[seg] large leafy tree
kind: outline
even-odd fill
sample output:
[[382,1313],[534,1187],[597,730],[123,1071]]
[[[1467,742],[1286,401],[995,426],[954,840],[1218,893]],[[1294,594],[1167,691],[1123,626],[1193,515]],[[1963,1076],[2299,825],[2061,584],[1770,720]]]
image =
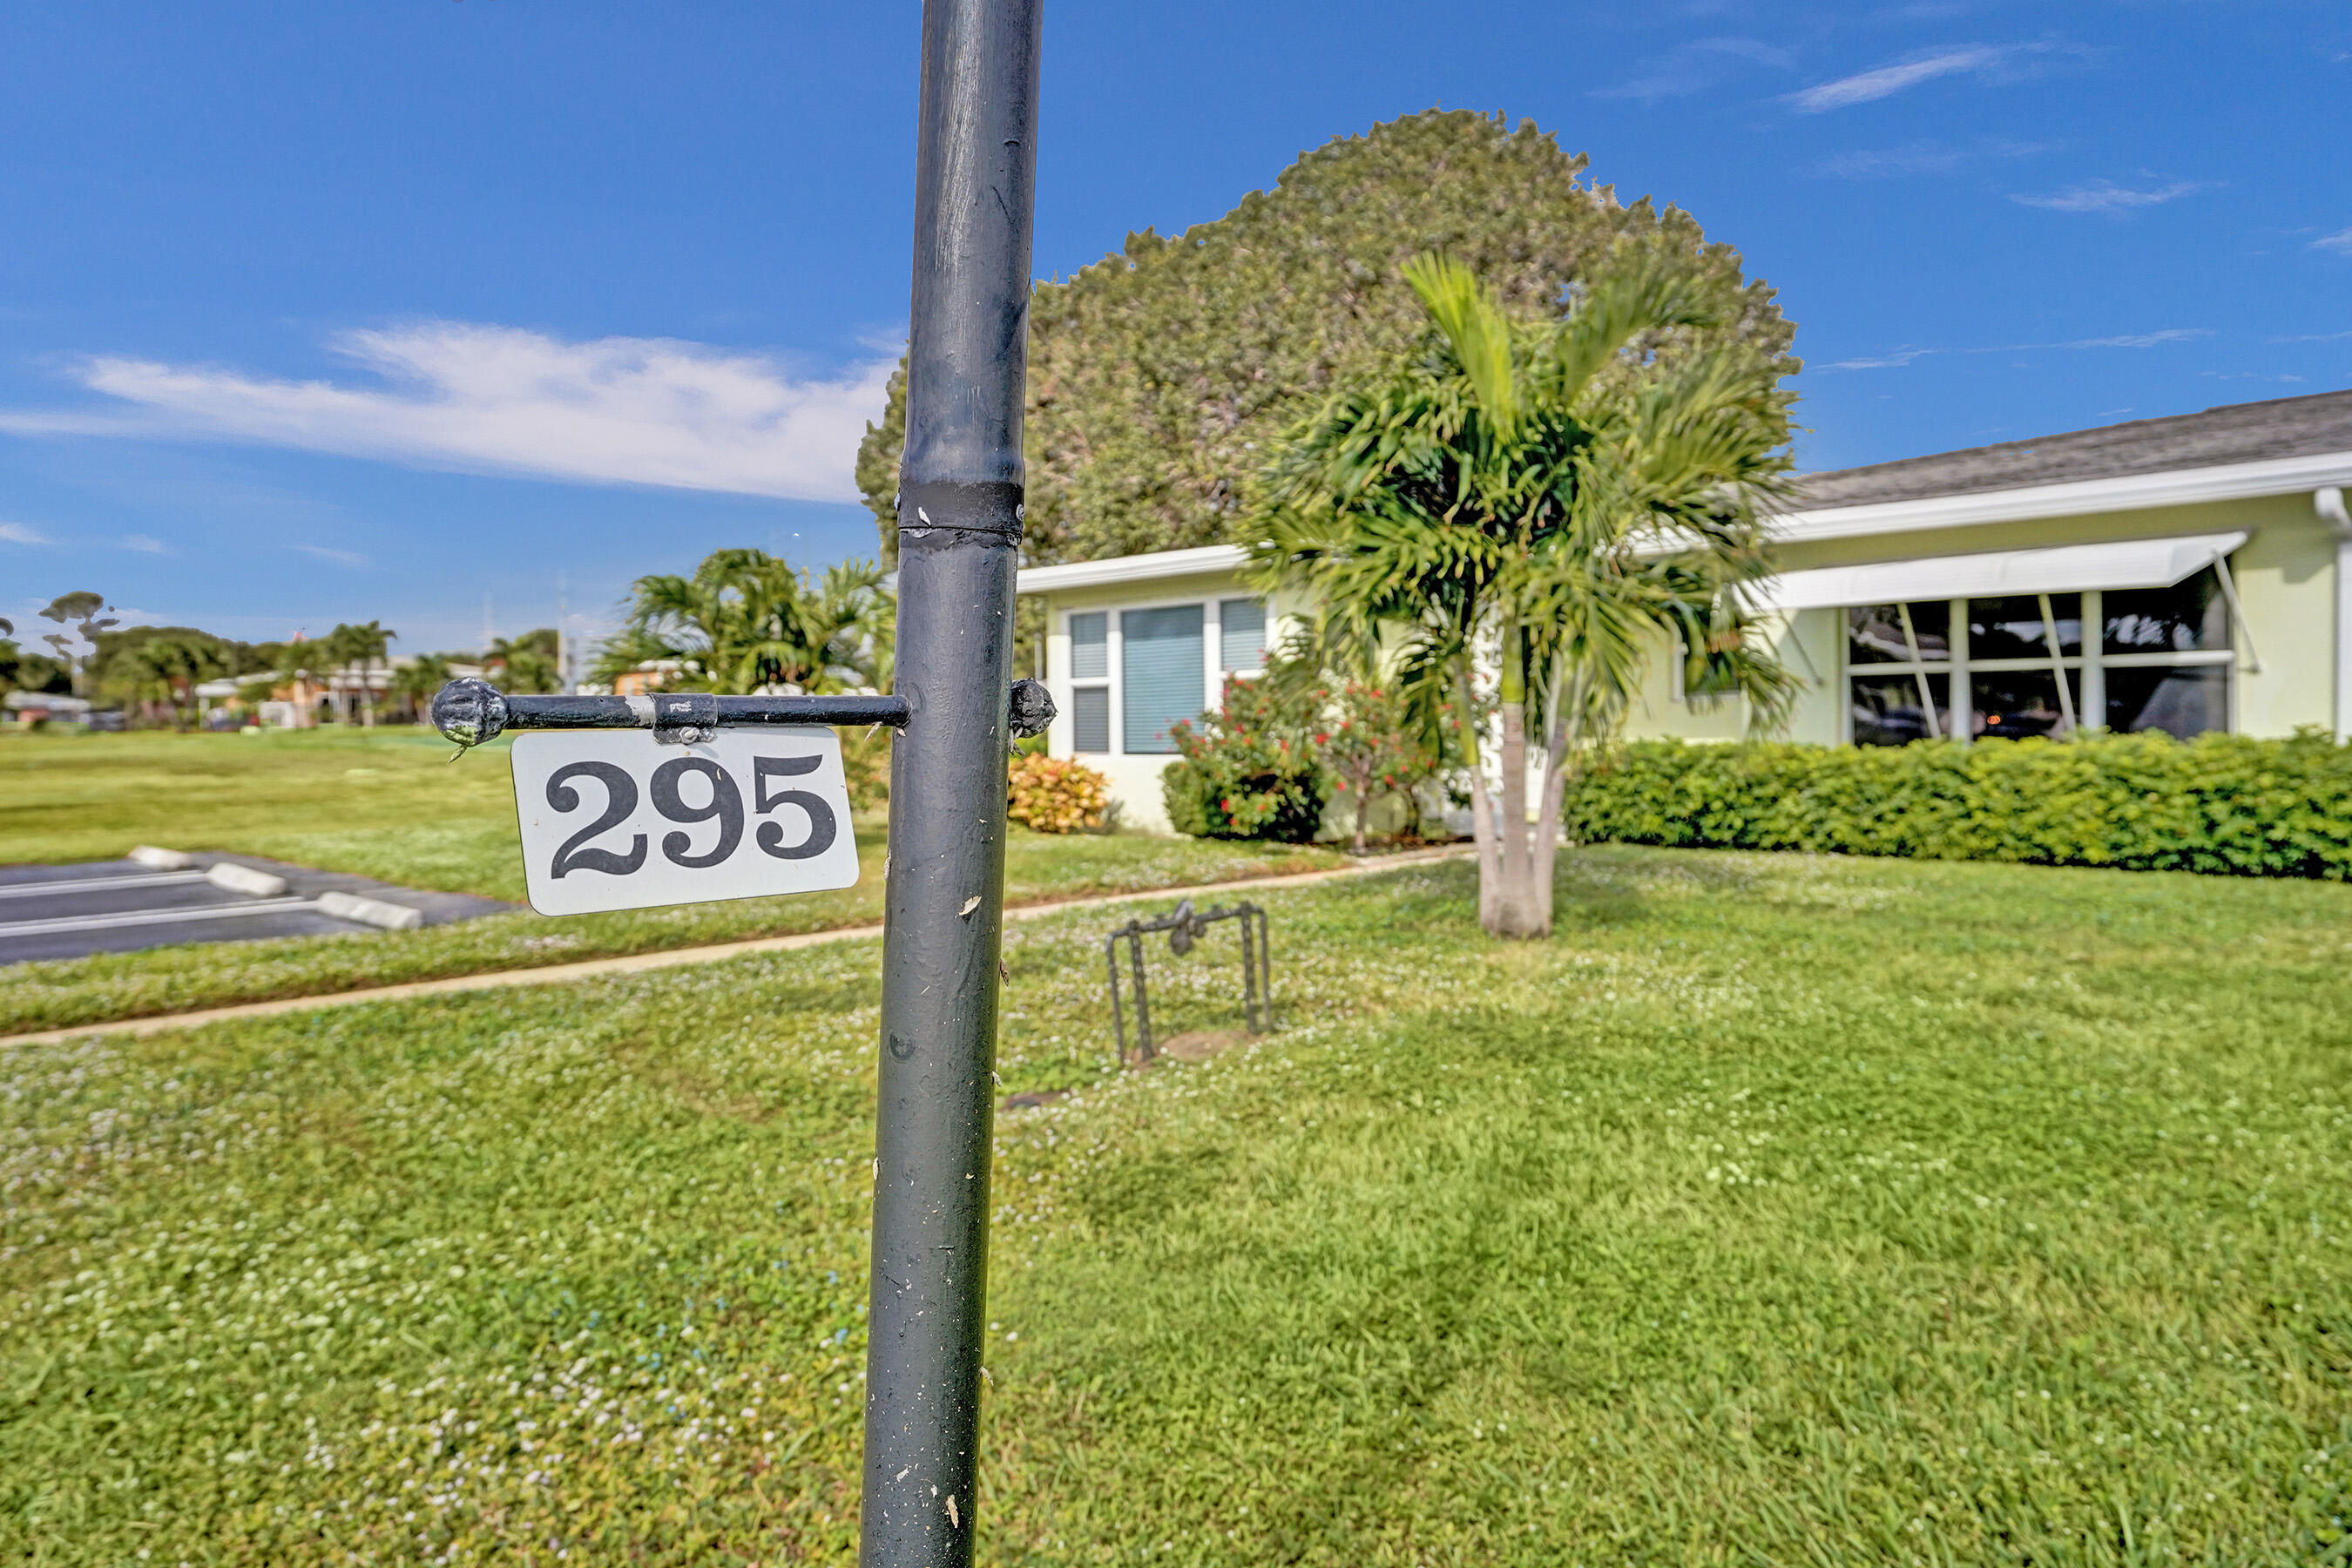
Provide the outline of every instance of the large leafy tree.
[[230,673],[232,658],[221,640],[192,628],[163,628],[162,634],[142,642],[123,662],[129,692],[135,700],[168,710],[175,727],[184,730],[192,725],[198,708],[195,687]]
[[788,686],[814,693],[858,687],[887,688],[890,678],[894,606],[877,564],[860,560],[831,566],[820,580],[761,550],[743,548],[715,551],[688,576],[656,574],[635,581],[623,632],[604,645],[596,666],[597,679],[609,680],[648,661],[676,662],[680,668],[676,688],[740,693]]
[[[1618,240],[1641,238],[1708,309],[1706,334],[1740,342],[1789,372],[1791,332],[1766,284],[1746,280],[1737,251],[1707,241],[1690,215],[1642,199],[1626,205],[1584,178],[1587,163],[1532,124],[1467,111],[1433,110],[1391,121],[1304,154],[1266,190],[1249,193],[1231,213],[1178,234],[1132,233],[1119,253],[1035,290],[1031,306],[1025,442],[1028,465],[1027,552],[1032,561],[1077,560],[1239,540],[1253,480],[1277,439],[1338,386],[1390,362],[1414,344],[1426,321],[1400,268],[1417,253],[1443,250],[1486,279],[1507,310],[1558,316]],[[879,522],[885,559],[895,550],[895,497],[904,419],[902,378],[858,454],[858,482]]]
[[[1482,924],[1496,934],[1532,937],[1550,930],[1552,872],[1568,770],[1586,748],[1616,733],[1647,661],[1661,645],[1686,649],[1693,689],[1744,693],[1759,725],[1783,712],[1791,683],[1752,627],[1746,590],[1769,573],[1762,512],[1784,487],[1789,402],[1771,355],[1706,331],[1720,322],[1708,291],[1653,244],[1623,245],[1562,318],[1518,311],[1459,262],[1427,257],[1404,270],[1427,315],[1423,341],[1388,373],[1342,391],[1291,437],[1269,468],[1257,557],[1270,576],[1307,589],[1321,607],[1323,638],[1381,650],[1431,707],[1451,706],[1467,757],[1479,858]],[[1494,671],[1496,746],[1484,757],[1476,707],[1481,665]],[[1540,784],[1532,815],[1528,792],[1531,763]]]
[[195,685],[242,671],[253,651],[246,645],[190,626],[135,626],[99,632],[88,669],[89,692],[100,702],[125,704],[158,722],[166,719],[185,728],[196,713]]

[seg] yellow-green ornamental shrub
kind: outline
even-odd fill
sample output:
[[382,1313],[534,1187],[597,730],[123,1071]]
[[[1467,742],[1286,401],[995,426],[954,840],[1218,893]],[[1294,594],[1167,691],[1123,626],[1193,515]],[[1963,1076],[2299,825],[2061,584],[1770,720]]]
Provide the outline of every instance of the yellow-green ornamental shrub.
[[2271,741],[2214,733],[2184,742],[2158,731],[2062,741],[1922,742],[1895,749],[1764,742],[1711,745],[1656,740],[1629,744],[1597,761],[1572,791],[1566,825],[1572,838],[1672,846],[1780,849],[2334,879],[2352,879],[2352,752],[2315,731]]
[[1008,815],[1012,820],[1042,833],[1065,833],[1100,829],[1109,803],[1107,776],[1073,759],[1057,759],[1039,754],[1016,752],[1010,762]]

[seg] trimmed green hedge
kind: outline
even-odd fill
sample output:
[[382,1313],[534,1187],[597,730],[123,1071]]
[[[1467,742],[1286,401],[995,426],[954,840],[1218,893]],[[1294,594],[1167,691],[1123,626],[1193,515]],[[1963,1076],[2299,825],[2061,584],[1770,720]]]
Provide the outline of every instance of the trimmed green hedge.
[[1895,749],[1760,742],[1713,745],[1653,740],[1622,746],[1572,789],[1566,830],[1580,841],[1811,851],[2337,879],[2352,879],[2352,751],[2313,731],[2284,741],[2210,734],[2184,743],[2158,731],[2063,741],[1921,742]]

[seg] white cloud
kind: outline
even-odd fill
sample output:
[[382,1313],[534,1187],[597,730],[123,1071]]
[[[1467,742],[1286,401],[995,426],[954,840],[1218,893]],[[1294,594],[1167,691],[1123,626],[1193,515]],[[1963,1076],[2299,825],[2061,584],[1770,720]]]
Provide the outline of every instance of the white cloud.
[[1906,349],[1895,351],[1882,356],[1836,361],[1820,367],[1823,371],[1852,371],[1905,367],[1922,356],[1948,351],[1930,349]]
[[2116,216],[2147,207],[2166,204],[2206,188],[2201,182],[2178,182],[2163,186],[2146,190],[2119,186],[2107,180],[2097,180],[2046,195],[2013,194],[2010,199],[2021,205],[2055,211]]
[[2340,255],[2352,256],[2352,226],[2324,237],[2311,242],[2311,248],[2326,251]]
[[1964,147],[1930,141],[1916,142],[1894,148],[1855,151],[1833,155],[1811,165],[1805,172],[1815,176],[1859,180],[1951,173],[1969,163],[1983,159],[2025,157],[2057,150],[2061,143],[1983,140]]
[[1958,74],[1985,75],[2005,64],[2015,51],[2005,47],[1969,44],[1931,51],[1800,90],[1788,99],[1800,112],[1816,113],[1883,99],[1925,81]]
[[122,548],[137,552],[160,555],[167,555],[171,553],[169,547],[163,542],[151,536],[134,533],[124,537],[120,542]]
[[2139,349],[2157,346],[2166,343],[2200,339],[2213,335],[2209,329],[2167,329],[2152,332],[2080,340],[2054,343],[2011,345],[2006,348],[1989,352],[2017,352],[2038,349],[2061,349],[2064,350],[2114,348]]
[[1709,37],[1682,45],[1660,58],[1643,74],[1613,87],[1595,90],[1591,96],[1606,99],[1630,99],[1649,102],[1666,98],[1692,96],[1715,86],[1724,76],[1727,62],[1741,61],[1778,68],[1787,67],[1790,59],[1788,52],[1754,39],[1740,37]]
[[1832,362],[1817,368],[1822,371],[1856,371],[1905,367],[1923,357],[1934,355],[2007,353],[2045,351],[2068,351],[2106,349],[2145,349],[2174,342],[2201,339],[2213,336],[2210,329],[2166,329],[2148,332],[2061,342],[1958,348],[1905,348],[1877,356]]
[[343,334],[332,346],[388,386],[259,379],[233,370],[115,358],[91,359],[79,371],[84,385],[134,405],[132,412],[0,413],[0,429],[26,435],[68,434],[233,440],[471,471],[509,472],[587,483],[647,485],[819,500],[855,500],[854,458],[866,421],[880,417],[895,353],[828,377],[797,378],[775,359],[676,340],[616,337],[573,343],[522,330],[449,321]]
[[50,544],[54,542],[37,531],[24,525],[0,521],[0,542],[32,546],[43,546]]
[[367,557],[356,552],[308,543],[296,543],[293,548],[316,558],[350,568],[364,568],[371,564]]

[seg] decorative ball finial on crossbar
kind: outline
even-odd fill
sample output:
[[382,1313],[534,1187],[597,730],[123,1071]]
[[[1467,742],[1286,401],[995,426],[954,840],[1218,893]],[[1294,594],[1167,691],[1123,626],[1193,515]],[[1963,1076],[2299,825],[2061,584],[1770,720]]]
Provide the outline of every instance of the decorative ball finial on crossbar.
[[506,697],[495,687],[478,679],[462,678],[450,680],[434,697],[429,709],[433,725],[446,737],[463,748],[490,742],[505,730],[509,713]]

